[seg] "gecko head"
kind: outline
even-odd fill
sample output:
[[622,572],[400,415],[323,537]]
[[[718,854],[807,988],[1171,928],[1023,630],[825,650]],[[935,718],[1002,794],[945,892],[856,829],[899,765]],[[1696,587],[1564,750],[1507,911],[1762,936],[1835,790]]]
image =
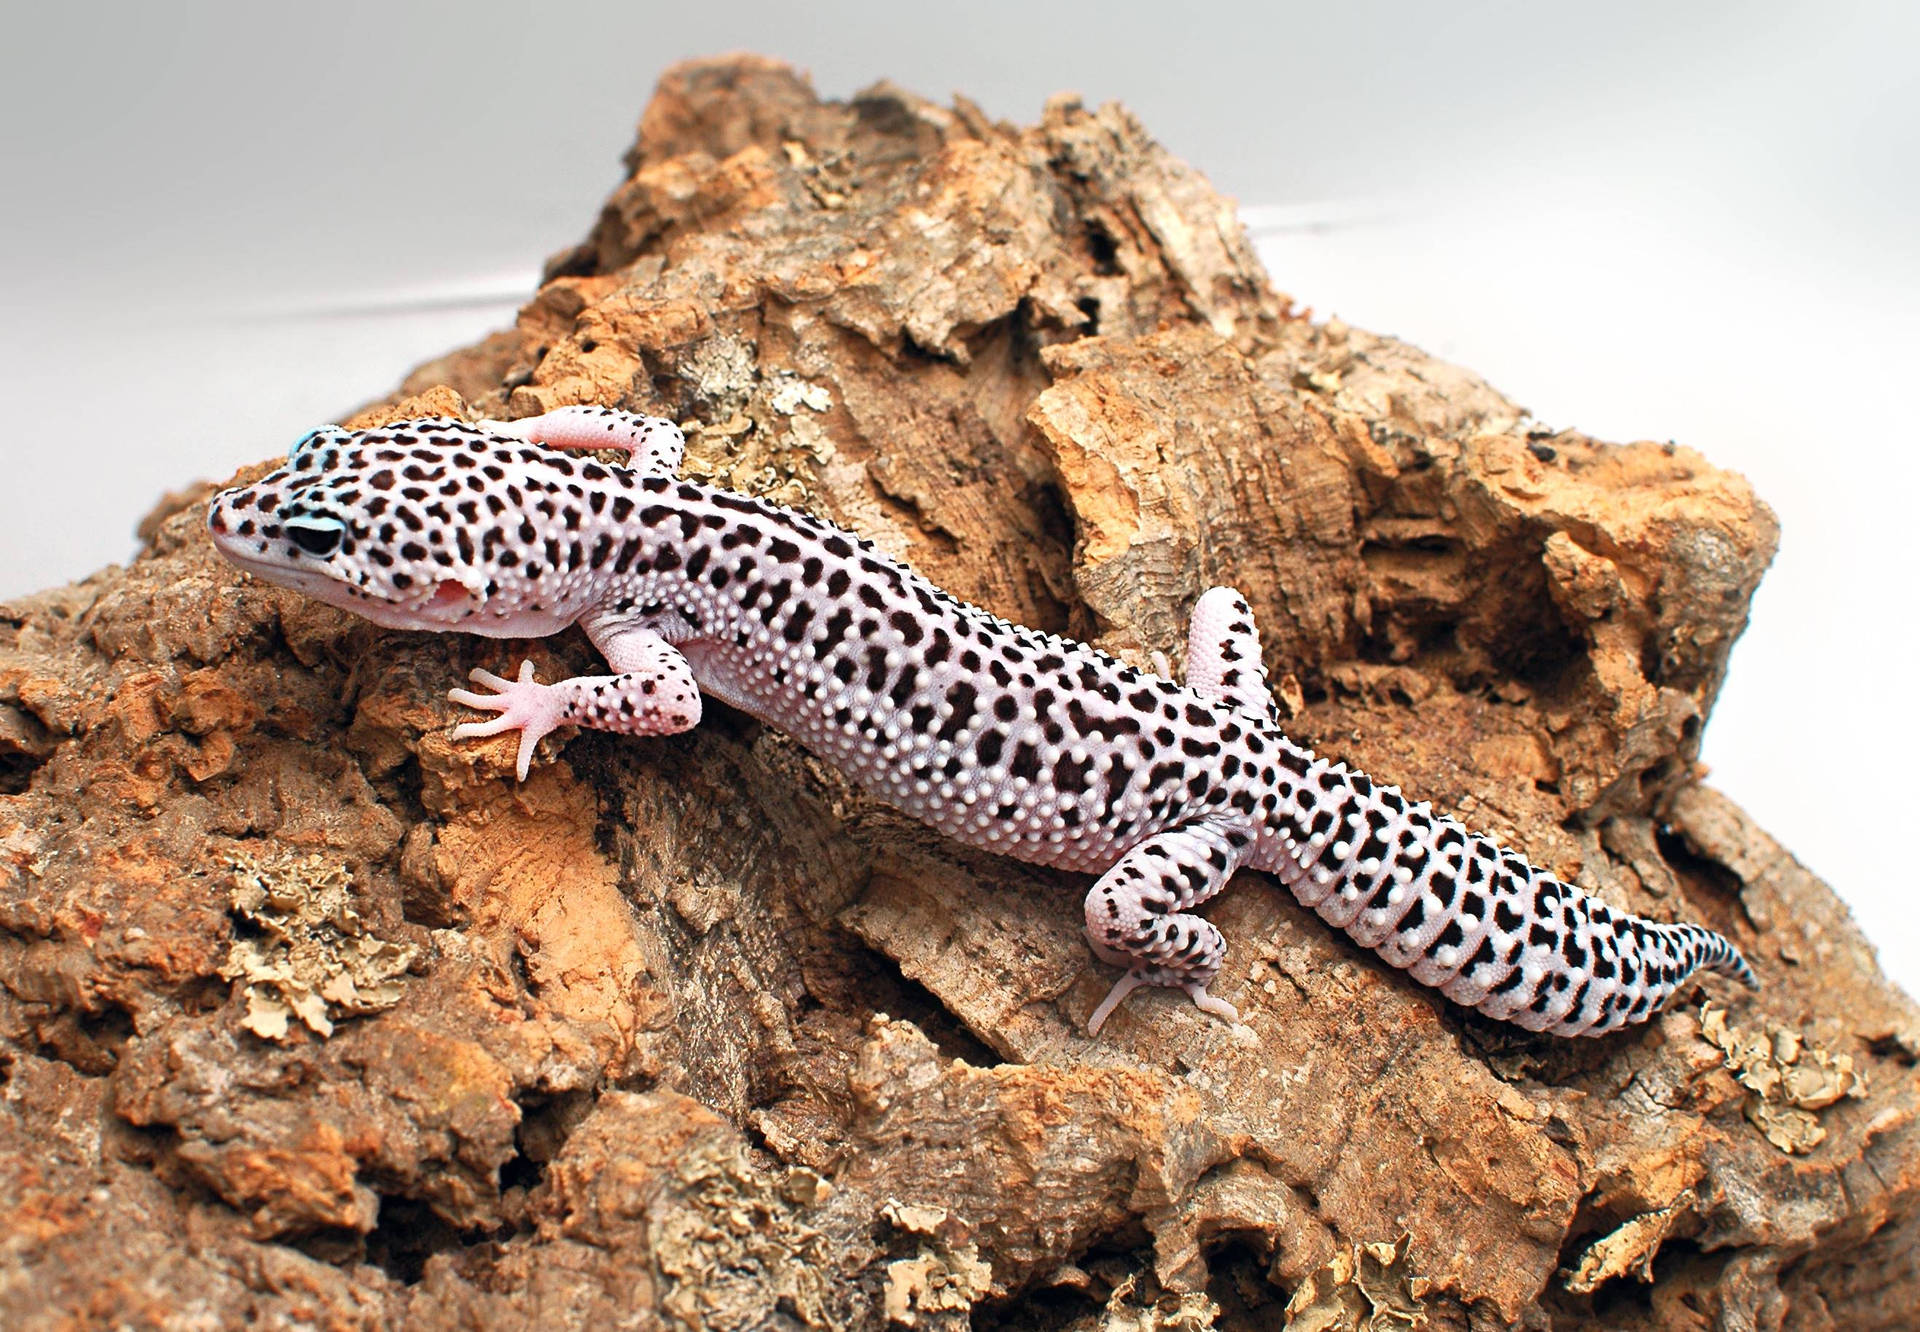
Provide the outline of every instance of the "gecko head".
[[220,554],[247,571],[392,628],[462,630],[497,636],[532,636],[555,632],[579,614],[587,592],[539,558],[550,545],[528,517],[506,507],[508,497],[549,493],[527,444],[451,420],[427,419],[353,433],[332,425],[312,432],[294,444],[285,463],[257,481],[223,490],[209,504],[206,526]]

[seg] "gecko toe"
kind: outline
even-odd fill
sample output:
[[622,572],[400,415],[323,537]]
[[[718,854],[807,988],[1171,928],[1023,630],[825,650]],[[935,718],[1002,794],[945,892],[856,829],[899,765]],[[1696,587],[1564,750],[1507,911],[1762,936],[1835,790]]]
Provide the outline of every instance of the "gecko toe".
[[1086,1030],[1089,1037],[1096,1036],[1110,1016],[1133,991],[1143,985],[1151,983],[1147,977],[1135,972],[1129,972],[1116,982],[1088,1019]]
[[1230,1023],[1236,1023],[1240,1020],[1237,1008],[1229,1002],[1209,994],[1204,983],[1188,984],[1183,987],[1197,1008],[1208,1014],[1222,1019]]

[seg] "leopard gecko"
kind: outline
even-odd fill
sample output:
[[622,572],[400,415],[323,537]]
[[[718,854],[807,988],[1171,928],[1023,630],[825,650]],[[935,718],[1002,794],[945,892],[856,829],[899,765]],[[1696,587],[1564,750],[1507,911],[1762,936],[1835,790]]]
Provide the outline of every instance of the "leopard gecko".
[[[1180,988],[1204,1011],[1234,1020],[1235,1008],[1209,991],[1227,952],[1220,930],[1194,912],[1243,867],[1272,873],[1327,923],[1455,1002],[1534,1031],[1591,1036],[1645,1020],[1701,967],[1755,982],[1746,961],[1724,936],[1692,923],[1658,923],[1614,909],[1394,788],[1291,742],[1281,731],[1248,603],[1230,587],[1205,591],[1193,609],[1184,686],[1081,644],[1011,623],[954,597],[850,533],[800,511],[678,477],[685,439],[674,423],[599,407],[569,407],[509,423],[419,419],[356,432],[328,426],[303,437],[277,471],[214,496],[206,520],[218,551],[243,569],[389,627],[525,639],[580,625],[613,672],[542,683],[525,662],[514,679],[479,670],[451,700],[496,715],[456,727],[460,740],[518,731],[516,772],[524,780],[538,740],[560,725],[660,736],[695,727],[710,696],[785,731],[864,788],[960,842],[1019,860],[1097,875],[1084,900],[1085,931],[1095,955],[1125,971],[1086,1023],[1092,1034],[1140,984]],[[627,453],[621,466],[563,451],[608,448]]]

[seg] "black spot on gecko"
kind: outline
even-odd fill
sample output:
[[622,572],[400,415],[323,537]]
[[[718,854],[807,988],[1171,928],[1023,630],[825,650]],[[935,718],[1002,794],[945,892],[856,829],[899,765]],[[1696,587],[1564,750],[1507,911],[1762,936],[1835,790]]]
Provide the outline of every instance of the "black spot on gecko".
[[924,635],[924,630],[918,618],[907,612],[895,611],[889,617],[889,623],[900,636],[905,644],[910,647],[919,643]]
[[1008,765],[1010,776],[1031,781],[1039,777],[1041,770],[1038,751],[1031,741],[1023,740],[1017,744]]

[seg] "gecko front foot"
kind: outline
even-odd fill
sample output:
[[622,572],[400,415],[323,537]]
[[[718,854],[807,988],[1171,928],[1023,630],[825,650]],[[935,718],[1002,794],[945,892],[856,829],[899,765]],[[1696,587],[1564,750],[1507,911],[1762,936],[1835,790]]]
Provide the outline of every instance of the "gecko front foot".
[[449,700],[468,707],[497,712],[501,715],[486,721],[462,723],[454,728],[450,736],[456,740],[489,737],[513,730],[521,731],[516,761],[516,777],[524,782],[538,741],[566,720],[567,703],[563,690],[535,681],[533,662],[525,660],[516,680],[509,680],[477,667],[470,674],[470,680],[496,691],[489,696],[458,688],[448,691]]

